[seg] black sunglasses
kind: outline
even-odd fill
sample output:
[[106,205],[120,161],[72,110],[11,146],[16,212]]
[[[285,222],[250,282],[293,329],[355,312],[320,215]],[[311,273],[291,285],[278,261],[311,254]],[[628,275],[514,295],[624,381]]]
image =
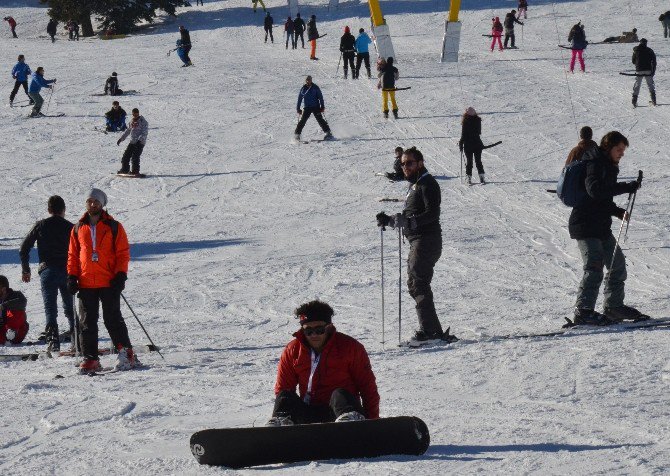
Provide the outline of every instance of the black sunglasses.
[[318,326],[314,327],[303,327],[303,333],[308,337],[314,335],[323,335],[326,331],[326,326]]

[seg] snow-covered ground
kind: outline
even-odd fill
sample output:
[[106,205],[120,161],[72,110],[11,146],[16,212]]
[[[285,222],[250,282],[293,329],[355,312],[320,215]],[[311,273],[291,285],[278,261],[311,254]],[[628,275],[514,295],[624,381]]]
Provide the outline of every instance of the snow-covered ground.
[[[383,120],[375,80],[344,81],[336,72],[342,27],[369,28],[368,4],[351,1],[329,10],[325,0],[302,6],[303,17],[316,13],[321,34],[317,62],[309,62],[307,50],[285,50],[278,27],[275,45],[262,43],[262,13],[253,14],[246,0],[208,1],[122,40],[47,41],[46,10],[24,1],[2,2],[1,14],[17,18],[18,41],[2,26],[0,136],[1,184],[0,272],[29,297],[30,341],[44,328],[40,283],[21,284],[17,248],[34,221],[46,216],[46,199],[53,194],[64,196],[72,222],[82,213],[86,191],[93,185],[108,192],[108,211],[125,225],[131,244],[132,260],[125,294],[165,356],[142,354],[149,369],[94,378],[76,376],[73,358],[0,364],[0,474],[220,474],[225,469],[200,467],[189,452],[189,435],[202,428],[260,425],[270,416],[277,359],[297,326],[291,315],[297,304],[319,297],[335,306],[337,329],[361,340],[370,353],[380,390],[382,416],[417,415],[429,424],[432,445],[426,455],[278,466],[280,473],[327,472],[334,474],[667,474],[670,469],[670,350],[668,329],[575,335],[526,341],[471,342],[481,335],[555,331],[571,313],[582,263],[567,230],[568,209],[549,193],[581,125],[592,125],[597,139],[610,130],[621,130],[630,140],[620,177],[631,181],[641,168],[645,174],[624,248],[628,263],[627,302],[656,317],[670,317],[670,260],[668,47],[658,17],[668,6],[662,1],[533,1],[523,30],[517,26],[518,51],[489,53],[486,37],[492,15],[503,16],[516,1],[463,1],[460,63],[439,65],[445,1],[382,1],[393,38],[403,85],[413,88],[398,94],[401,120]],[[386,233],[386,346],[381,345],[380,240],[374,217],[378,211],[397,212],[402,205],[377,202],[378,197],[402,197],[406,186],[374,176],[391,168],[393,149],[397,146],[420,148],[441,185],[444,250],[433,283],[439,316],[463,341],[447,349],[397,350],[397,236]],[[658,108],[630,108],[631,79],[616,74],[630,67],[631,45],[593,45],[586,50],[587,74],[566,75],[568,51],[556,49],[579,19],[585,24],[591,42],[637,27],[658,55]],[[120,99],[126,111],[138,106],[151,127],[141,166],[150,177],[142,181],[115,177],[123,147],[115,146],[116,136],[95,132],[112,99],[96,96],[110,72],[118,71],[121,87],[141,94]],[[8,108],[9,71],[20,53],[58,82],[48,112],[65,112],[66,117],[26,120],[29,108]],[[490,185],[467,187],[459,182],[460,115],[471,104],[482,114],[484,142],[504,141],[483,158]],[[327,119],[339,141],[292,145],[296,96],[306,73],[324,90]],[[172,49],[181,23],[191,30],[194,68],[180,68]],[[408,339],[417,320],[403,282],[403,337]],[[125,312],[134,344],[148,342],[130,312]],[[277,23],[283,23],[288,8],[267,3]],[[307,139],[321,134],[312,118],[303,132]],[[6,347],[0,353],[19,353],[33,349]],[[647,106],[644,85],[639,104]]]

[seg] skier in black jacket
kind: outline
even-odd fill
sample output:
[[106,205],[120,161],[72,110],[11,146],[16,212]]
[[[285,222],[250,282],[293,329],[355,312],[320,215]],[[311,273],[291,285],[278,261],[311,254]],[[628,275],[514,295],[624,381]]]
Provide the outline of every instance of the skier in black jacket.
[[191,67],[192,63],[189,55],[189,53],[192,47],[189,30],[187,30],[182,24],[179,28],[181,39],[181,47],[184,53],[185,64]]
[[[622,220],[628,220],[624,209],[617,206],[612,199],[617,195],[636,192],[638,185],[638,181],[618,182],[619,164],[629,143],[626,137],[616,130],[606,134],[602,139],[599,147],[585,153],[582,160],[587,162],[584,186],[587,196],[585,203],[581,206],[573,208],[569,220],[569,229],[570,237],[576,240],[582,257],[584,274],[578,290],[574,318],[575,324],[606,325],[627,319],[638,319],[643,315],[635,309],[624,305],[624,284],[627,277],[625,259],[620,247],[616,247],[616,240],[611,231],[612,215]],[[603,266],[607,267],[609,273],[604,292],[604,315],[597,312],[595,308],[600,286],[603,280]]]
[[352,79],[355,79],[355,75],[356,69],[354,63],[354,59],[356,55],[356,50],[355,45],[356,39],[350,32],[349,26],[345,26],[344,33],[341,39],[340,46],[340,50],[342,54],[343,60],[344,78],[346,79],[348,75],[348,67],[351,66],[352,75]]
[[55,36],[57,33],[57,29],[58,23],[59,22],[54,19],[50,19],[47,26],[47,32],[48,34],[51,38],[52,43],[56,42],[55,41]]
[[434,267],[442,253],[442,239],[440,221],[440,213],[441,193],[439,185],[435,179],[425,168],[423,156],[420,151],[413,147],[404,151],[401,163],[407,181],[411,182],[403,212],[391,217],[382,212],[376,216],[378,227],[402,228],[404,235],[410,243],[410,250],[408,258],[408,278],[407,282],[410,294],[414,299],[420,328],[410,340],[410,345],[445,340],[451,342],[457,339],[444,332],[435,310],[431,285]]
[[637,100],[642,81],[645,78],[650,93],[652,105],[656,106],[656,93],[653,79],[656,69],[656,57],[654,51],[647,46],[647,40],[642,38],[638,46],[634,47],[633,51],[632,62],[635,66],[636,73],[638,73],[633,88],[632,103],[634,107],[637,107]]
[[50,197],[48,201],[48,211],[51,216],[36,223],[23,241],[19,251],[22,267],[22,280],[27,283],[31,281],[31,272],[29,264],[30,251],[37,241],[39,264],[38,271],[46,317],[45,339],[49,345],[51,350],[60,350],[60,340],[57,317],[58,316],[57,297],[59,291],[63,304],[63,310],[69,324],[69,331],[63,336],[64,340],[69,340],[73,330],[73,297],[67,290],[67,272],[66,268],[70,233],[74,225],[64,218],[65,214],[65,202],[60,196],[55,195]]
[[274,43],[272,28],[273,28],[273,19],[269,11],[266,11],[266,15],[264,19],[265,41],[263,42],[267,43],[268,35],[269,35],[272,43]]
[[117,73],[113,72],[110,77],[106,81],[104,91],[105,94],[112,96],[116,96],[123,95],[123,90],[119,89]]
[[473,107],[468,107],[462,118],[462,133],[459,142],[459,147],[460,151],[465,153],[466,159],[466,169],[467,183],[470,185],[472,181],[473,155],[481,184],[485,184],[485,173],[481,159],[482,151],[484,147],[480,137],[481,133],[481,118],[477,114]]
[[510,48],[514,49],[518,48],[515,45],[514,23],[524,25],[524,23],[519,21],[516,16],[516,10],[513,10],[509,13],[507,13],[504,22],[505,34],[504,43],[504,47],[508,49],[508,42],[511,38],[511,44]]
[[297,45],[298,38],[300,38],[302,47],[304,50],[305,46],[304,37],[304,33],[306,29],[305,21],[301,18],[300,13],[297,13],[295,19],[293,23],[294,25],[295,39],[296,47]]

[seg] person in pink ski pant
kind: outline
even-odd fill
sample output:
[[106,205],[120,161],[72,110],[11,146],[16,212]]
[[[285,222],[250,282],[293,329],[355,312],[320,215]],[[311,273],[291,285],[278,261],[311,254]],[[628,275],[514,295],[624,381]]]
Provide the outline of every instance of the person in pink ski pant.
[[504,30],[502,24],[497,16],[493,21],[492,31],[491,32],[492,38],[492,42],[490,48],[491,52],[495,49],[496,40],[500,51],[504,50],[503,49],[501,38],[503,30]]

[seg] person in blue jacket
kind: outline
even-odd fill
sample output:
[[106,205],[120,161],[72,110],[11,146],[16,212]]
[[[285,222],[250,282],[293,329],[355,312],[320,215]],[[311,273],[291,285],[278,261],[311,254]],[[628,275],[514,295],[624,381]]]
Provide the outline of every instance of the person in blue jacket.
[[355,43],[357,54],[356,66],[354,75],[354,79],[358,79],[360,70],[361,64],[364,61],[367,72],[368,78],[371,78],[370,60],[369,53],[369,45],[372,41],[363,28],[360,28],[358,36]]
[[[300,140],[301,133],[309,117],[313,114],[325,134],[324,139],[328,139],[332,138],[332,134],[328,124],[322,115],[325,109],[325,103],[320,88],[312,82],[312,77],[308,75],[305,80],[305,83],[300,90],[296,107],[297,113],[301,116],[299,121],[295,130],[295,140]],[[301,109],[301,105],[304,101],[304,109]]]
[[[25,58],[22,54],[18,56],[18,60],[17,64],[13,68],[11,74],[15,81],[14,87],[10,95],[10,106],[12,106],[14,100],[19,89],[22,85],[24,90],[27,96],[28,94],[28,77],[31,73],[30,67],[25,62]],[[33,104],[33,100],[29,96],[30,104]]]
[[30,116],[35,117],[42,115],[41,110],[44,101],[40,93],[41,88],[44,87],[50,89],[53,87],[49,85],[56,82],[56,79],[49,80],[45,80],[43,76],[44,74],[44,69],[40,65],[33,74],[32,72],[31,81],[28,90],[29,97],[35,102]]

